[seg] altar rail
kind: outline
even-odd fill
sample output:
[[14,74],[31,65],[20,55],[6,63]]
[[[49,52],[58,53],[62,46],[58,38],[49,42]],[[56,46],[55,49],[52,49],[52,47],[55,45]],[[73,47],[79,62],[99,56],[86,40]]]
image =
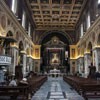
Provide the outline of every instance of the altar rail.
[[81,95],[86,99],[84,100],[88,100],[88,98],[100,98],[100,82],[92,79],[85,78],[79,77],[69,76],[65,76],[63,77],[64,81],[65,81],[71,85],[72,87],[72,89],[74,89]]

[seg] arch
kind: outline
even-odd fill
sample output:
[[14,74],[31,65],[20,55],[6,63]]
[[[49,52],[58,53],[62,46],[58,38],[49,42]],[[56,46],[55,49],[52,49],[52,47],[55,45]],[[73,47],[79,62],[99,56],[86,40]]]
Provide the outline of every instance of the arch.
[[13,36],[14,35],[14,31],[13,27],[9,26],[7,26],[6,31],[6,36],[7,34],[7,33],[12,32]]
[[66,36],[66,38],[70,44],[72,44],[72,40],[70,36],[68,36],[70,35],[63,31],[58,31],[52,30],[54,31],[47,31],[43,33],[44,34],[40,36],[38,44],[41,44],[45,37],[50,34],[55,33],[63,35],[65,38]]
[[[49,71],[51,69],[53,69],[53,64],[55,65],[57,69],[60,69],[63,73],[64,71],[69,72],[70,70],[70,68],[68,60],[64,59],[66,58],[63,58],[62,54],[65,54],[66,51],[68,53],[67,57],[68,55],[67,59],[69,59],[70,54],[69,51],[69,47],[70,49],[69,44],[73,43],[72,42],[72,41],[69,35],[67,37],[66,33],[64,33],[61,31],[48,31],[44,33],[43,34],[40,41],[39,42],[41,45],[41,59],[42,57],[40,68],[41,71],[46,71],[44,70]],[[50,47],[52,49],[47,51],[51,51],[49,52],[45,52],[45,50],[48,50],[46,49]],[[61,66],[68,66],[65,68],[66,67],[62,68],[61,67]],[[58,67],[59,64],[60,67]],[[44,67],[45,66],[47,67]]]
[[8,31],[6,35],[8,37],[13,36],[13,33],[10,31]]
[[100,35],[99,33],[97,41],[97,45],[100,46]]

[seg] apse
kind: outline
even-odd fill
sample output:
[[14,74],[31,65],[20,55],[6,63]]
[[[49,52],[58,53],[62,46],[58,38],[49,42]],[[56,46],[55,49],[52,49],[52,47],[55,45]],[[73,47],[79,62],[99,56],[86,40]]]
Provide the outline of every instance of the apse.
[[42,61],[41,68],[42,70],[46,70],[48,72],[50,70],[54,69],[54,68],[58,69],[62,72],[66,72],[66,70],[70,69],[67,67],[69,67],[68,65],[70,53],[69,52],[69,42],[67,38],[65,36],[58,32],[54,32],[50,34],[49,34],[43,38],[45,39],[42,40],[41,47],[41,55]]

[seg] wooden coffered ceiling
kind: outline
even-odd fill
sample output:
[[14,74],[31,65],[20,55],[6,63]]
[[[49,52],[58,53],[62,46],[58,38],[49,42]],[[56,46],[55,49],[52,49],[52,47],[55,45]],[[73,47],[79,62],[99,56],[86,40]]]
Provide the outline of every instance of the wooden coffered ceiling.
[[87,0],[29,0],[30,4],[30,7],[33,14],[33,19],[36,25],[37,29],[67,29],[65,30],[70,29],[74,29],[76,24],[77,24],[78,20],[83,9]]

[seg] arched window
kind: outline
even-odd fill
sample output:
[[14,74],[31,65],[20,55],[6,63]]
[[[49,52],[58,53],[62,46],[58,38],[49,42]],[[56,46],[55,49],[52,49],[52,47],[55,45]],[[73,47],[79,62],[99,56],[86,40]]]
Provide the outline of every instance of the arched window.
[[88,13],[87,18],[87,30],[90,26],[90,13]]
[[83,35],[83,22],[81,25],[81,32],[80,39]]
[[17,11],[17,0],[12,0],[12,5],[11,10],[12,10],[15,15]]
[[98,4],[100,4],[100,0],[98,0]]
[[98,17],[100,14],[100,0],[98,0],[97,9],[96,17]]
[[31,24],[29,22],[28,29],[28,34],[30,38],[31,30]]
[[26,14],[24,10],[23,12],[22,19],[22,25],[24,29],[25,27],[25,26],[26,20],[25,22],[26,18]]

